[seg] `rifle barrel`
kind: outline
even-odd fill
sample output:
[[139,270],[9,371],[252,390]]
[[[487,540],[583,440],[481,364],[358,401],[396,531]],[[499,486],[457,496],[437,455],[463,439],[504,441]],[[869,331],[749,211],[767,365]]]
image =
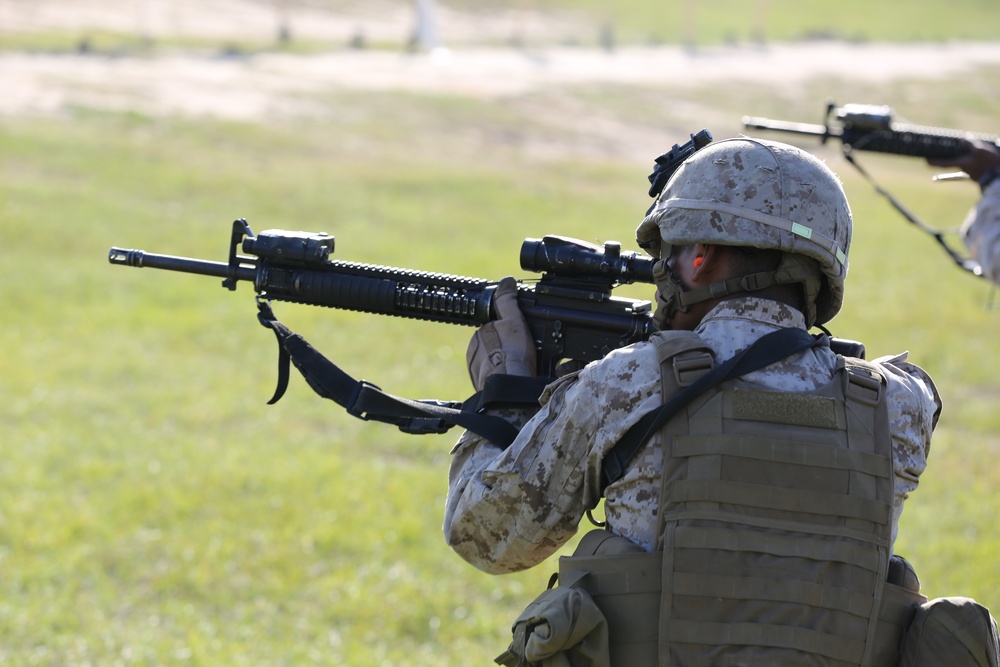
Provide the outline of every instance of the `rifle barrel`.
[[[152,268],[219,277],[225,278],[229,277],[229,265],[225,263],[168,255],[149,253],[142,250],[118,248],[114,247],[110,249],[108,258],[111,264],[130,266],[140,268]],[[254,282],[255,278],[256,268],[252,266],[239,266],[236,270],[236,279],[245,281]]]
[[840,137],[840,132],[838,128],[830,128],[824,125],[776,120],[760,117],[743,116],[742,121],[745,128],[778,131],[822,137]]

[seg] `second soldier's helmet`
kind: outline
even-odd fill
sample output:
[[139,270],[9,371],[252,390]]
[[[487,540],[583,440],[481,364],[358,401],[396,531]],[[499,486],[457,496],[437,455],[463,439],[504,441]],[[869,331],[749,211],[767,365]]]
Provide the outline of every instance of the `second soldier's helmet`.
[[806,256],[821,275],[805,287],[809,310],[806,314],[808,324],[822,324],[833,318],[842,307],[852,229],[852,214],[840,180],[824,163],[805,151],[783,143],[741,137],[710,144],[686,160],[672,176],[652,209],[637,230],[638,243],[654,256],[667,258],[673,245],[704,243],[780,250],[793,256]]

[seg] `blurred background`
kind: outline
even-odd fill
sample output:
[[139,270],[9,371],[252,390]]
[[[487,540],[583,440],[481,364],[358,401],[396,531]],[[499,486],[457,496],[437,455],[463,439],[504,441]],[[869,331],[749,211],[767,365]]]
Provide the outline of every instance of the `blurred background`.
[[[458,433],[419,437],[351,418],[294,377],[285,399],[268,407],[278,368],[273,335],[259,326],[251,288],[227,291],[213,278],[108,265],[112,245],[224,262],[233,218],[245,217],[253,229],[324,231],[337,236],[336,259],[487,278],[524,277],[517,258],[523,238],[554,234],[630,245],[649,202],[647,177],[655,157],[705,127],[718,139],[743,133],[743,115],[822,124],[828,102],[889,105],[898,121],[987,133],[1000,132],[1000,12],[979,0],[804,3],[791,0],[609,1],[0,0],[0,302],[6,306],[0,341],[0,663],[23,665],[486,665],[508,645],[510,623],[547,582],[556,562],[499,578],[478,572],[450,551],[440,533],[450,449]],[[946,403],[925,474],[905,513],[896,550],[914,563],[928,595],[968,595],[1000,608],[997,535],[1000,371],[993,286],[956,268],[933,240],[904,219],[845,161],[838,143],[805,136],[769,134],[816,153],[842,177],[855,214],[846,307],[829,326],[835,335],[864,341],[870,358],[906,351],[934,376]],[[276,314],[351,374],[403,396],[461,399],[471,392],[463,359],[471,329],[278,303]],[[967,181],[931,182],[937,171],[914,158],[859,153],[858,160],[892,194],[950,241],[979,190]],[[622,287],[622,295],[650,299],[650,286]]]

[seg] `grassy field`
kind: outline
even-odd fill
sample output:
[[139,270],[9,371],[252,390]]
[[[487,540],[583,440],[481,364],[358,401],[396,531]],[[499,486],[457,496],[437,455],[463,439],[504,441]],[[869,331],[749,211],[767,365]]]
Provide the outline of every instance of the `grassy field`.
[[[64,119],[5,118],[0,121],[0,300],[5,306],[0,371],[0,663],[14,665],[486,665],[506,646],[509,623],[543,586],[555,563],[503,578],[479,573],[450,552],[439,533],[452,435],[416,437],[354,419],[314,395],[296,375],[284,400],[268,407],[278,358],[272,334],[257,325],[252,290],[225,291],[216,279],[109,266],[105,254],[114,245],[222,261],[232,219],[245,216],[255,231],[274,227],[335,233],[339,259],[494,278],[519,273],[517,255],[522,238],[550,233],[628,243],[646,205],[646,176],[660,144],[641,162],[585,146],[587,135],[558,135],[558,151],[535,152],[531,147],[552,137],[550,126],[533,112],[550,101],[545,95],[493,103],[418,94],[331,94],[329,118],[282,124],[237,124],[79,111]],[[955,269],[931,239],[909,225],[852,172],[833,147],[814,147],[843,176],[855,210],[856,228],[846,307],[831,325],[835,334],[866,341],[870,358],[906,350],[937,379],[946,404],[926,476],[907,508],[896,549],[915,563],[929,595],[965,594],[1000,609],[1000,538],[995,530],[1000,472],[989,463],[1000,451],[1000,375],[991,287]],[[718,137],[737,133],[743,113],[815,121],[825,100],[889,102],[918,122],[993,132],[1000,71],[984,70],[944,84],[902,80],[887,87],[819,79],[796,91],[741,86],[668,92],[616,87],[555,90],[547,93],[606,118],[684,133],[708,123]],[[471,329],[277,304],[277,314],[350,372],[403,396],[460,398],[469,392],[463,354]],[[977,194],[967,183],[928,185],[932,170],[915,160],[862,156],[863,163],[899,198],[933,225],[956,226]]]

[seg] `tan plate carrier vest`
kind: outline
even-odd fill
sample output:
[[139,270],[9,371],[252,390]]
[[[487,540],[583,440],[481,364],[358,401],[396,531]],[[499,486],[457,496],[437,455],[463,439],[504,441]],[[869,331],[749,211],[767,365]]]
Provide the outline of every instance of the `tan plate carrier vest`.
[[[890,553],[893,471],[884,379],[877,367],[864,361],[841,358],[832,382],[809,394],[765,390],[741,381],[727,382],[695,399],[660,431],[665,463],[660,500],[658,551],[586,556],[579,553],[560,559],[560,583],[588,591],[608,621],[612,667],[700,665],[895,665],[901,632],[922,596],[885,582]],[[671,397],[711,367],[711,352],[693,333],[665,332],[654,336],[661,362],[663,396]],[[585,536],[584,543],[614,542],[597,537]]]

